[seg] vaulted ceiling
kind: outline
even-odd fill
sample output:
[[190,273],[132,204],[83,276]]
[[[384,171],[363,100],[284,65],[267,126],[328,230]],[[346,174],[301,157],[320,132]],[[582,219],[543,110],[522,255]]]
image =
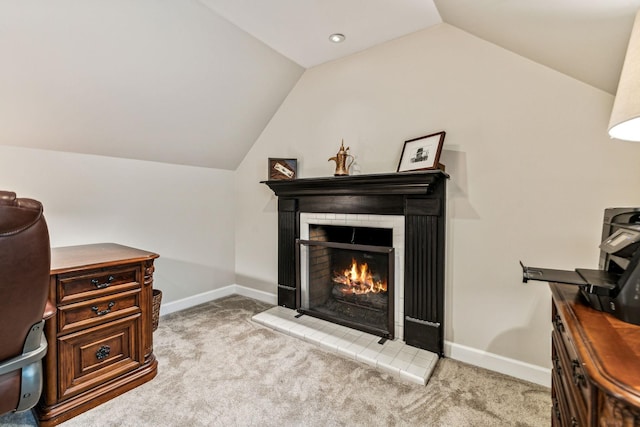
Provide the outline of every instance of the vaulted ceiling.
[[[214,11],[292,60],[306,68],[356,52],[386,41],[444,22],[610,93],[614,94],[636,11],[640,9],[640,0],[355,0],[200,0]],[[327,41],[329,35],[337,32],[347,35],[346,43],[333,45]]]
[[[355,53],[384,42],[444,22],[612,94],[615,90],[635,13],[640,7],[640,0],[200,0],[161,2],[154,0],[42,0],[38,1],[4,0],[0,3],[0,55],[4,59],[0,71],[0,144],[234,170],[306,68]],[[341,45],[328,42],[328,35],[342,32],[347,38]]]

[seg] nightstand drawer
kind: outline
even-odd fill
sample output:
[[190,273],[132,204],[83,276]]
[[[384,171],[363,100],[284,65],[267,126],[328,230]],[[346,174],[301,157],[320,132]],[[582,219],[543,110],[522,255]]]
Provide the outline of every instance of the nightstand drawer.
[[554,368],[552,371],[552,426],[563,426],[570,425],[572,419],[577,421],[577,418],[572,413],[566,399],[567,395],[562,389],[563,385],[558,375],[558,371]]
[[59,318],[58,320],[59,334],[72,332],[80,329],[84,329],[119,318],[135,314],[140,313],[140,289],[134,289],[128,291],[76,303],[64,305],[59,308],[57,314]]
[[90,389],[135,369],[141,365],[141,354],[137,343],[141,316],[138,314],[58,338],[59,365],[69,367],[60,371],[58,389],[60,398],[64,399]]
[[[588,413],[586,403],[583,395],[581,397],[575,375],[576,371],[575,364],[572,363],[567,355],[566,349],[563,345],[560,337],[557,331],[552,332],[552,351],[554,370],[553,384],[555,388],[564,390],[559,394],[563,396],[572,422],[570,425],[586,425],[587,413]],[[564,422],[568,421],[565,418]]]
[[69,303],[119,292],[138,287],[140,286],[140,280],[137,276],[138,268],[131,266],[127,268],[113,269],[101,269],[89,271],[85,274],[81,275],[71,273],[66,275],[61,274],[58,279],[58,290],[57,294],[59,303]]

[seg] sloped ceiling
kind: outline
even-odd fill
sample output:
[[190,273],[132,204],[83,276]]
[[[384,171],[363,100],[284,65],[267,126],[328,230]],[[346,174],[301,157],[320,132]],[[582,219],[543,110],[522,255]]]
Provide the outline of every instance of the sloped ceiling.
[[635,15],[640,8],[640,1],[635,0],[433,0],[444,21],[479,37],[610,93],[615,93]]
[[[358,52],[373,46],[442,22],[434,3],[430,0],[271,0],[264,1],[254,0],[199,0],[204,4],[236,25],[267,44],[285,56],[306,68]],[[347,36],[346,41],[339,44],[330,43],[327,38],[334,33],[340,33]]]
[[0,126],[0,144],[234,170],[305,69],[286,58],[196,1],[118,0],[51,0],[35,1],[5,0],[0,3]]
[[[0,10],[0,144],[235,170],[305,69],[442,22],[447,23],[612,94],[615,90],[635,13],[640,7],[640,0],[202,0],[161,1],[155,0],[2,0]],[[345,33],[347,41],[338,45],[327,42],[332,32]]]

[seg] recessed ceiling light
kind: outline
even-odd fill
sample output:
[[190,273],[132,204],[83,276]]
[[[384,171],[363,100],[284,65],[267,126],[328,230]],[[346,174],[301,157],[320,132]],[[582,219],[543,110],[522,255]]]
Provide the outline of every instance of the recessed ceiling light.
[[334,33],[329,36],[329,40],[334,43],[340,43],[344,41],[345,40],[345,36],[342,34],[338,33]]

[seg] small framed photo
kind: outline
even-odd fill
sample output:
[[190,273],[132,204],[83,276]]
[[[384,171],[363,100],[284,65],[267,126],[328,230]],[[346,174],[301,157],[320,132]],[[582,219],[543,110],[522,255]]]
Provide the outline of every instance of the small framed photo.
[[269,158],[268,161],[268,180],[291,180],[297,178],[297,159]]
[[397,172],[401,172],[417,170],[434,169],[440,168],[439,160],[446,132],[442,131],[436,133],[405,141],[400,160],[398,165]]

